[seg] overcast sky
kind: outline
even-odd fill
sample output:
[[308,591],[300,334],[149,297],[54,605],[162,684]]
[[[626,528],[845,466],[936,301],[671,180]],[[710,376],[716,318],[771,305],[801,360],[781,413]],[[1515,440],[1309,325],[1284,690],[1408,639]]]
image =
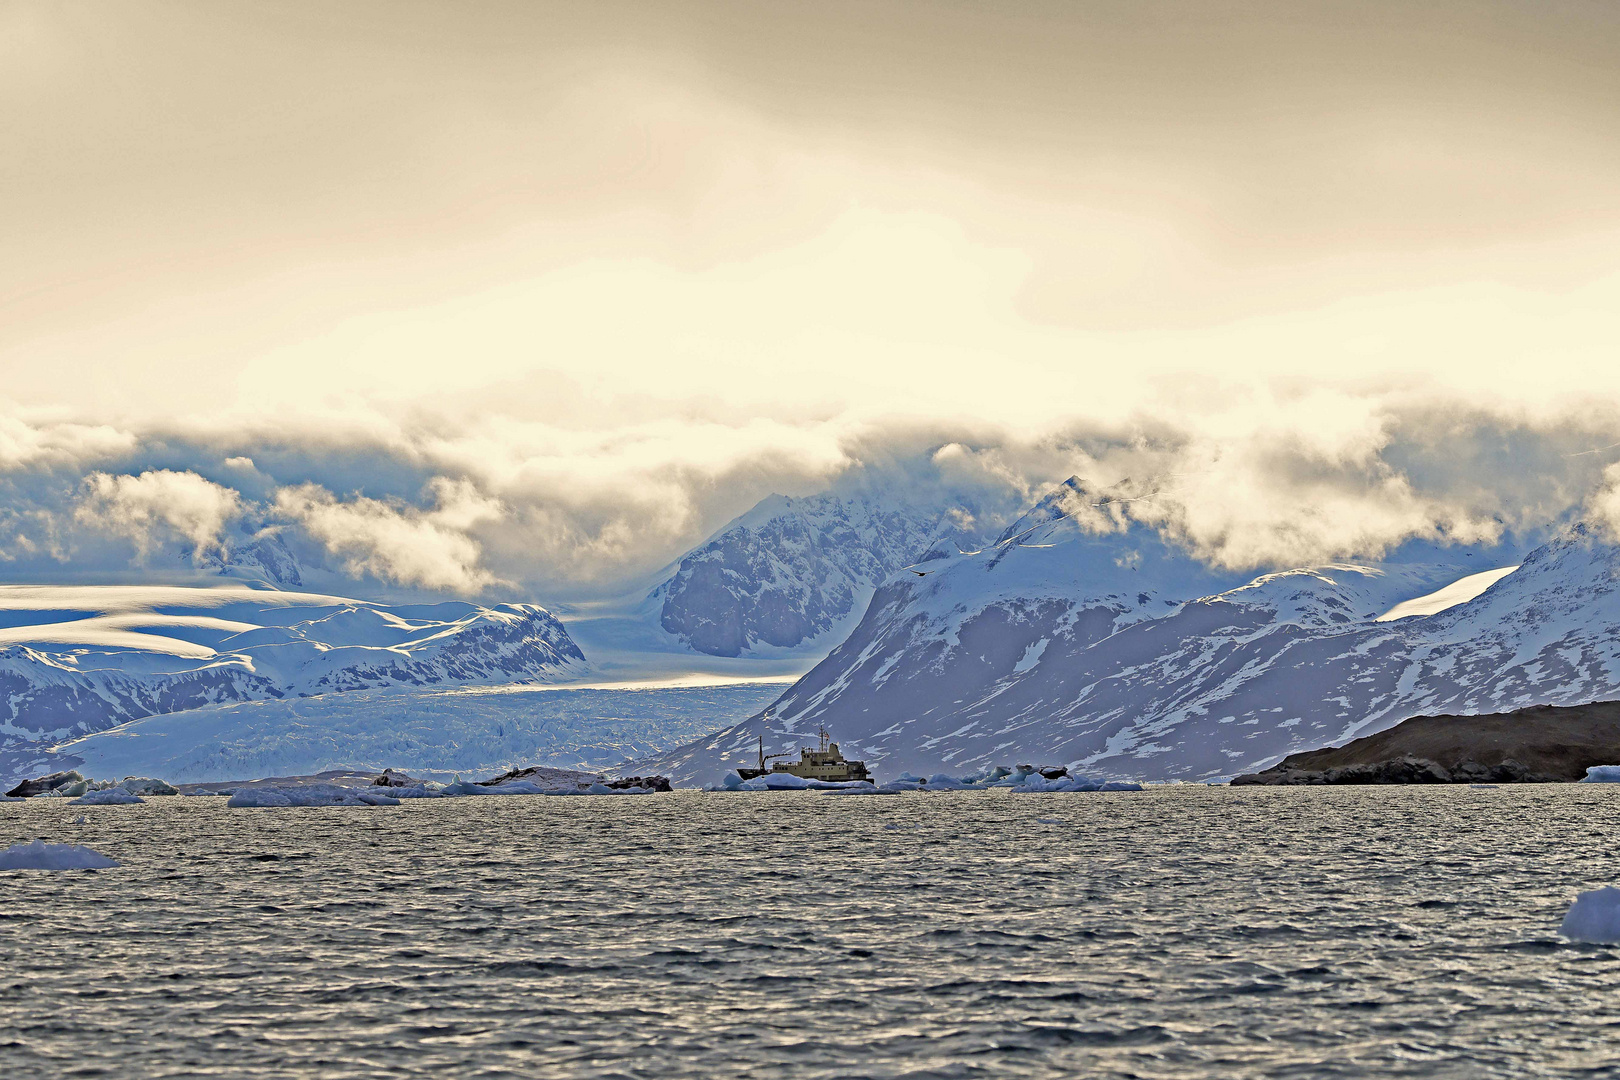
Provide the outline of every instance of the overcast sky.
[[609,591],[664,562],[763,495],[856,484],[1001,492],[1015,501],[1072,472],[1164,492],[1143,514],[1213,562],[1260,567],[1378,551],[1409,536],[1488,537],[1507,525],[1620,506],[1620,375],[1620,7],[1607,2],[1329,3],[976,2],[186,3],[76,4],[0,1],[0,484],[0,557],[63,562],[104,534],[136,565],[161,540],[206,547],[238,521],[296,529],[381,579],[471,593],[502,586],[551,598]]

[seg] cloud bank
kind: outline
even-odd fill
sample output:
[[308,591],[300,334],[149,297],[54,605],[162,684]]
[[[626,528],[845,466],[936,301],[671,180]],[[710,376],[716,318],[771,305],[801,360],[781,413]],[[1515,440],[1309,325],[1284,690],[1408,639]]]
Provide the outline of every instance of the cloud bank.
[[0,173],[0,371],[0,558],[11,577],[199,572],[271,534],[312,565],[369,589],[586,600],[640,587],[665,563],[767,494],[862,490],[943,507],[985,532],[1071,473],[1134,494],[1098,527],[1152,527],[1210,563],[1258,570],[1384,552],[1410,539],[1483,543],[1584,514],[1614,520],[1620,396],[1620,15],[1604,4],[1355,3],[942,5],[901,0],[733,5],[702,0],[400,5],[362,0],[313,18],[297,4],[130,3],[88,19],[59,4],[21,0],[0,10],[0,88],[20,151]]
[[[292,544],[306,562],[374,590],[582,601],[640,587],[663,565],[766,495],[834,490],[953,510],[963,525],[991,534],[1045,490],[1073,473],[1121,498],[1093,512],[1099,528],[1153,528],[1212,565],[1260,571],[1343,558],[1378,557],[1410,539],[1477,544],[1528,536],[1573,516],[1620,524],[1619,413],[1594,406],[1542,416],[1475,410],[1423,396],[1346,395],[1299,387],[1273,390],[1258,413],[1247,396],[1221,409],[1177,414],[1167,408],[1106,425],[1074,421],[1031,432],[983,423],[859,422],[847,416],[759,426],[758,421],[630,424],[582,439],[567,431],[515,422],[497,438],[487,423],[461,427],[377,416],[346,430],[324,423],[319,446],[308,446],[297,426],[228,432],[202,427],[118,430],[118,439],[0,471],[6,495],[0,550],[15,579],[116,576],[133,567],[149,574],[213,564],[271,530]],[[58,437],[51,424],[20,421],[41,442]]]

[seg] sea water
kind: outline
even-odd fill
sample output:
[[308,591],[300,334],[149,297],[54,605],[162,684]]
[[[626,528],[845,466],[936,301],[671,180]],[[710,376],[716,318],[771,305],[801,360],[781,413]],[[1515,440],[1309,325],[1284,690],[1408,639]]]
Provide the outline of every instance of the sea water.
[[1019,795],[997,792],[856,796],[780,793],[440,800],[380,808],[227,809],[222,799],[151,798],[145,806],[72,808],[45,800],[0,806],[0,847],[35,838],[89,846],[123,864],[113,870],[0,873],[0,1058],[8,1075],[312,1077],[890,1077],[1585,1076],[1620,1070],[1620,949],[1562,941],[1556,929],[1577,891],[1619,882],[1620,787],[1564,786],[1295,789],[1158,788],[1138,793]]

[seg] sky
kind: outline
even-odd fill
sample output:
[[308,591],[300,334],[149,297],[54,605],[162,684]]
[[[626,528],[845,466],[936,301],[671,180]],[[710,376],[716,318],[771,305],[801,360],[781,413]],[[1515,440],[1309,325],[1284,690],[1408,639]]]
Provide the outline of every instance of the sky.
[[1620,9],[1605,2],[1466,3],[828,2],[300,3],[1,1],[0,26],[0,576],[155,574],[276,530],[376,585],[568,601],[628,589],[765,495],[837,490],[976,507],[991,522],[1070,474],[1146,494],[1132,514],[1216,565],[1261,569],[1378,553],[1411,537],[1475,542],[1581,515],[1620,525]]

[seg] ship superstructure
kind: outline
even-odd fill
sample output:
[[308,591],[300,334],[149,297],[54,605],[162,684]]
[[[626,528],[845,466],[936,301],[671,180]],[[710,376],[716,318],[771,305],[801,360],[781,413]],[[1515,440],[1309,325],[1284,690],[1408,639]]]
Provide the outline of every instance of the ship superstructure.
[[745,780],[772,773],[788,774],[808,779],[828,781],[871,781],[871,775],[864,761],[845,759],[836,742],[830,742],[828,732],[823,728],[819,733],[819,745],[817,749],[801,748],[798,762],[777,761],[767,768],[767,762],[774,758],[787,757],[787,754],[765,755],[762,734],[760,738],[758,768],[738,768],[738,775]]

